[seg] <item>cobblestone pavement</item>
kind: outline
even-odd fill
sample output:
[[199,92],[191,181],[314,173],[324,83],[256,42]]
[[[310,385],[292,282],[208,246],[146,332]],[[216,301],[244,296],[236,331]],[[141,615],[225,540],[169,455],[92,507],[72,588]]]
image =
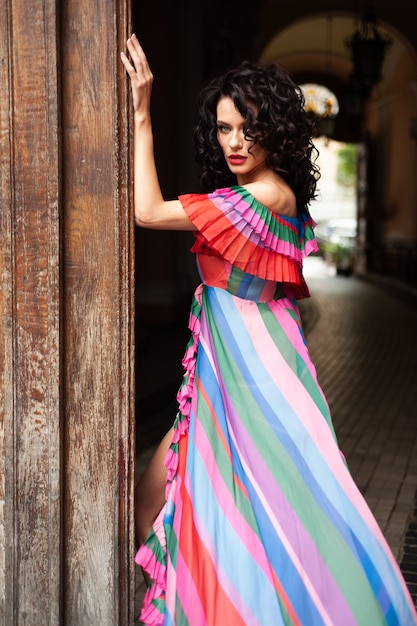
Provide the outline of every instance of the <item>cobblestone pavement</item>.
[[357,278],[329,275],[329,271],[319,258],[313,258],[305,266],[305,275],[313,297],[300,303],[309,350],[316,367],[320,383],[329,403],[338,440],[354,478],[375,516],[401,568],[415,602],[417,602],[417,513],[416,509],[417,467],[417,297],[393,284],[383,282],[379,284]]
[[[299,303],[309,350],[316,367],[319,380],[329,403],[338,440],[356,482],[373,512],[402,570],[413,597],[417,603],[417,511],[416,500],[417,476],[417,297],[392,285],[383,285],[354,277],[337,276],[316,256],[305,262],[305,275],[312,297]],[[175,329],[160,339],[166,356],[172,338],[172,355],[163,362],[170,368],[165,389],[170,396],[163,404],[163,390],[151,390],[142,400],[143,407],[148,406],[150,417],[146,428],[146,415],[142,413],[144,440],[151,445],[143,449],[139,446],[138,469],[139,474],[160,435],[155,430],[171,423],[173,409],[172,392],[178,381],[179,372],[172,364],[171,359],[181,359],[185,338],[183,330]],[[136,359],[139,371],[143,359],[149,372],[154,366],[161,386],[164,379],[161,369],[161,360],[154,364],[146,351]],[[137,607],[142,601],[144,586],[139,572],[138,577]],[[151,415],[152,393],[159,403],[158,415]]]

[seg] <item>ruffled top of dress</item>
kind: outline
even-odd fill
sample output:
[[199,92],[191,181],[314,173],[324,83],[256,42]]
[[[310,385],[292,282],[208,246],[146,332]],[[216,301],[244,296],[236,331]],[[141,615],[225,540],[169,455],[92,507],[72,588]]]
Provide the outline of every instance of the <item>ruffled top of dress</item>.
[[260,203],[244,187],[234,186],[216,190],[208,194],[189,194],[180,196],[179,198],[189,218],[196,225],[195,242],[191,250],[197,254],[220,256],[233,265],[245,272],[263,279],[288,284],[292,289],[293,295],[299,299],[310,295],[302,274],[302,259],[318,249],[313,230],[315,223],[305,210],[296,218],[276,214]]

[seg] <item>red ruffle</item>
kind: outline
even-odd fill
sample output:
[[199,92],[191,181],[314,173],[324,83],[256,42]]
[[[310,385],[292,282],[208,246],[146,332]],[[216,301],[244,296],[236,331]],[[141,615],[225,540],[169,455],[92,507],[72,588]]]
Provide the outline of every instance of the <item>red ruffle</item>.
[[293,287],[296,297],[300,298],[309,296],[308,290],[302,275],[302,259],[313,251],[318,250],[314,236],[312,219],[307,215],[302,218],[294,219],[278,216],[259,203],[251,194],[241,187],[234,187],[216,191],[212,194],[191,194],[180,196],[180,200],[187,214],[197,229],[195,242],[191,250],[197,254],[220,256],[230,263],[245,272],[266,280],[287,283]]

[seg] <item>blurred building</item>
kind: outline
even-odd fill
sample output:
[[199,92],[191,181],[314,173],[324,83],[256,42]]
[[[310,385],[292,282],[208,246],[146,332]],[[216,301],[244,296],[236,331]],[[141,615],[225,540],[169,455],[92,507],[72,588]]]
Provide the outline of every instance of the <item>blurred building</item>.
[[[417,6],[402,6],[383,0],[373,4],[344,2],[311,4],[307,2],[290,3],[284,6],[273,1],[212,2],[155,2],[152,8],[145,3],[134,4],[134,28],[145,46],[155,74],[154,119],[157,154],[162,184],[168,197],[198,187],[197,171],[194,164],[191,138],[197,92],[201,85],[216,72],[245,58],[256,61],[278,63],[287,69],[298,84],[315,84],[326,87],[337,98],[337,116],[320,114],[321,135],[338,141],[355,143],[358,149],[356,197],[358,228],[358,255],[356,271],[381,273],[409,282],[417,282],[417,38],[412,24],[417,14]],[[139,250],[138,297],[143,304],[138,315],[147,318],[147,307],[151,310],[152,293],[163,291],[166,298],[185,290],[193,276],[184,253],[188,236],[138,233]],[[174,318],[182,308],[171,300],[171,308],[166,300],[166,316]],[[154,281],[146,269],[146,277],[141,273],[149,254],[153,259]],[[162,237],[167,258],[162,258],[155,242]],[[335,199],[334,217],[341,212]],[[163,289],[155,287],[159,281]],[[171,247],[165,245],[168,237]]]

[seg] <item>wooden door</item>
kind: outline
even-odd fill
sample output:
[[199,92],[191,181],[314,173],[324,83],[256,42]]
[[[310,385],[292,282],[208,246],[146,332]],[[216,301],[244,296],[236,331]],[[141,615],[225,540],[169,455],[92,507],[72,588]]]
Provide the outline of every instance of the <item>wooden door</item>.
[[133,622],[134,590],[133,486],[134,476],[133,345],[133,224],[130,208],[128,141],[128,85],[118,57],[128,33],[129,11],[126,1],[104,0],[99,3],[51,0],[0,0],[0,161],[0,236],[0,625],[123,625]]

